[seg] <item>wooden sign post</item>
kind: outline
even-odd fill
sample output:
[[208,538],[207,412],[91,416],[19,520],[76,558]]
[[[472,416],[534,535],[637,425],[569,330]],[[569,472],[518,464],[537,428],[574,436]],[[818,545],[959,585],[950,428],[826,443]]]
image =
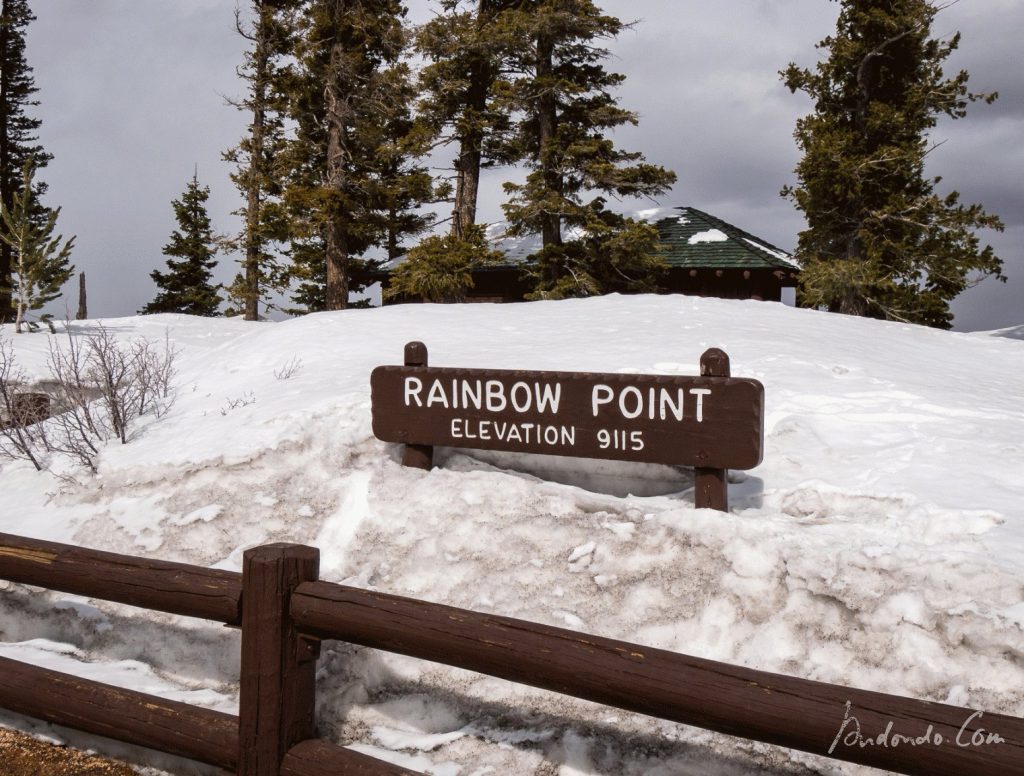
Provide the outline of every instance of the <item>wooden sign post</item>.
[[701,358],[701,376],[677,376],[438,368],[427,366],[427,349],[420,341],[407,344],[403,366],[378,366],[371,375],[373,430],[378,439],[406,444],[403,465],[430,468],[434,445],[690,466],[696,469],[695,505],[727,511],[726,469],[753,469],[762,460],[764,388],[757,380],[731,377],[728,356],[718,348],[706,351]]
[[[404,466],[425,469],[431,469],[433,458],[433,446],[407,443],[404,450],[402,462]],[[428,353],[425,343],[415,341],[406,344],[404,351],[404,366],[419,367],[428,367]]]
[[[728,511],[727,470],[722,468],[695,467],[694,499],[696,508],[706,508],[722,511]],[[713,348],[703,352],[700,361],[700,375],[708,377],[731,377],[729,356],[721,349]]]

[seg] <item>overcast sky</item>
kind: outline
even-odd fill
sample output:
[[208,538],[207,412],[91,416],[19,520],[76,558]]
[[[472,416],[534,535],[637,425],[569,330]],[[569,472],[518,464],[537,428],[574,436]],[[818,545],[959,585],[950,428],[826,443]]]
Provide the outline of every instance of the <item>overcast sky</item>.
[[[90,316],[131,315],[157,293],[148,273],[166,262],[161,250],[175,226],[170,202],[181,194],[197,165],[201,183],[211,186],[209,210],[216,231],[236,231],[240,196],[227,177],[231,167],[219,157],[245,132],[246,117],[224,103],[224,96],[240,96],[244,86],[235,74],[245,43],[233,30],[234,0],[34,0],[31,5],[38,18],[29,28],[27,54],[39,91],[42,144],[56,157],[41,175],[51,185],[47,204],[63,206],[59,229],[78,238],[73,263],[87,273]],[[717,215],[788,251],[794,248],[803,217],[777,192],[791,181],[798,154],[792,135],[795,120],[812,108],[806,96],[789,94],[776,75],[790,60],[809,67],[818,60],[814,44],[833,32],[839,4],[822,0],[598,0],[605,11],[639,23],[613,43],[610,67],[628,76],[619,93],[624,106],[640,113],[640,125],[617,132],[616,141],[677,172],[679,181],[658,203],[665,206],[690,205]],[[1001,92],[994,106],[975,105],[965,120],[942,122],[932,136],[944,144],[929,157],[928,174],[944,176],[938,192],[955,189],[1004,219],[1006,232],[982,234],[1004,260],[1007,285],[988,279],[954,303],[958,330],[988,329],[1024,323],[1024,92],[1020,71],[1020,41],[1024,39],[1024,3],[1019,0],[960,0],[939,15],[933,35],[964,34],[946,72],[968,68],[973,90]],[[485,221],[501,220],[501,183],[510,173],[499,170],[484,177],[479,218]],[[216,277],[227,282],[237,270],[236,256],[221,257]],[[409,0],[411,19],[424,20],[433,5],[425,0]],[[74,312],[77,290],[68,286],[67,305]],[[647,202],[626,202],[622,209],[650,206]]]

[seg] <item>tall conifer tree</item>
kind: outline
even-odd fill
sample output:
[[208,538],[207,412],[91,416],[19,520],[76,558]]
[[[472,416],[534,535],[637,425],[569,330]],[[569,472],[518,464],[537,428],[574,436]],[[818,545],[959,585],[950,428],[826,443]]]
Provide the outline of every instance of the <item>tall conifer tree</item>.
[[161,290],[157,297],[140,310],[140,314],[163,313],[181,313],[208,317],[218,315],[221,299],[211,281],[217,248],[205,204],[209,197],[209,187],[200,187],[196,173],[181,197],[172,204],[179,228],[172,233],[170,241],[163,249],[163,253],[170,257],[167,262],[168,272],[152,271],[151,277]]
[[223,158],[238,165],[231,177],[245,197],[247,204],[237,213],[244,218],[244,225],[236,245],[243,253],[242,270],[228,289],[228,296],[247,320],[258,320],[260,302],[269,304],[271,295],[287,286],[287,271],[278,260],[274,245],[287,239],[287,226],[280,200],[282,189],[279,172],[279,160],[285,141],[282,99],[276,89],[276,73],[291,44],[289,19],[298,6],[297,0],[250,0],[251,24],[243,22],[240,9],[236,11],[236,29],[251,45],[238,72],[247,84],[247,95],[242,99],[230,103],[251,116],[249,130],[239,144],[225,153]]
[[802,303],[844,313],[918,323],[948,328],[953,320],[948,305],[977,276],[1000,275],[1001,263],[990,247],[981,248],[975,228],[1002,229],[1001,221],[978,205],[962,205],[956,191],[943,196],[934,192],[940,178],[926,178],[923,165],[930,147],[928,135],[939,117],[962,118],[969,103],[979,99],[991,102],[997,95],[970,93],[966,70],[947,79],[942,63],[959,44],[959,33],[944,41],[930,37],[931,25],[940,8],[927,0],[842,0],[836,32],[817,46],[828,54],[812,71],[791,64],[781,74],[790,91],[803,91],[814,100],[815,112],[799,120],[794,134],[804,155],[796,169],[798,185],[782,190],[806,216],[808,228],[800,234],[797,255],[802,262]]
[[[25,55],[25,32],[28,25],[35,19],[26,0],[0,0],[0,201],[8,210],[12,209],[19,194],[25,165],[30,159],[34,160],[34,168],[43,168],[52,157],[39,146],[37,134],[41,121],[27,114],[27,109],[39,104],[32,96],[38,91]],[[12,293],[12,268],[17,259],[14,249],[3,241],[0,245],[0,322],[13,318]],[[35,182],[31,197],[33,216],[40,227],[45,223],[47,216],[38,199],[46,191],[45,183]]]
[[442,136],[442,143],[456,146],[454,203],[450,233],[455,238],[463,238],[475,223],[481,169],[510,161],[501,152],[502,140],[511,128],[511,106],[508,101],[496,100],[496,94],[507,89],[508,63],[523,39],[512,16],[503,13],[519,6],[519,0],[440,0],[440,13],[416,31],[416,50],[429,61],[420,72],[420,117],[433,134]]
[[408,43],[403,21],[407,10],[399,0],[311,0],[298,18],[294,64],[280,78],[288,98],[288,114],[297,129],[285,155],[289,173],[284,196],[290,217],[293,271],[300,282],[294,299],[309,310],[347,308],[350,294],[359,291],[371,280],[368,270],[377,265],[366,252],[400,241],[400,234],[417,231],[417,224],[402,219],[423,191],[424,170],[410,161],[418,152],[416,139],[402,136],[411,101],[408,67],[400,59]]
[[503,206],[512,234],[541,233],[543,247],[533,263],[537,298],[581,296],[617,290],[630,291],[654,290],[663,262],[654,254],[659,241],[654,227],[624,218],[605,209],[605,196],[628,197],[653,196],[665,192],[676,180],[675,173],[644,161],[641,153],[617,149],[607,133],[620,125],[637,124],[637,115],[619,106],[611,91],[624,82],[624,75],[608,72],[603,64],[609,53],[599,42],[615,37],[624,27],[619,19],[603,13],[592,0],[537,0],[520,4],[517,23],[528,39],[517,60],[522,73],[513,83],[511,98],[524,115],[507,155],[524,160],[530,171],[525,184],[504,184],[512,199]]
[[434,201],[441,195],[435,187],[433,178],[422,160],[429,148],[430,138],[414,120],[411,108],[416,98],[416,90],[409,69],[403,64],[389,70],[388,74],[392,81],[388,89],[394,96],[396,103],[385,120],[380,144],[375,152],[374,177],[377,182],[385,234],[381,245],[388,260],[394,259],[406,252],[405,239],[419,235],[429,228],[434,218],[434,213],[419,211],[420,205]]

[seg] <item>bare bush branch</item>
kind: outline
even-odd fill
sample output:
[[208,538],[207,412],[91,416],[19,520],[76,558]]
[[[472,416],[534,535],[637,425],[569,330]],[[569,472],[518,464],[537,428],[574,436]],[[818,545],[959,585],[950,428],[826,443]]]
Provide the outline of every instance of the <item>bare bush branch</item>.
[[135,414],[140,416],[152,411],[159,419],[172,407],[174,398],[170,385],[176,371],[174,364],[178,352],[170,343],[169,332],[165,331],[165,335],[162,349],[158,349],[154,343],[146,339],[136,340],[131,347],[135,373],[138,375],[139,387]]
[[294,376],[300,369],[302,365],[302,361],[300,357],[295,356],[280,368],[274,371],[274,375],[277,380],[282,381],[287,380]]
[[247,406],[255,403],[256,399],[253,391],[249,391],[239,397],[229,398],[225,406],[220,410],[220,414],[225,417],[229,411],[242,407]]
[[31,402],[25,400],[25,394],[19,391],[19,387],[26,384],[25,373],[15,364],[12,344],[8,341],[0,341],[0,416],[0,456],[13,460],[18,459],[29,460],[38,472],[43,469],[41,454],[45,447],[41,438],[39,418],[33,408]]
[[[131,438],[131,426],[135,419],[151,412],[160,418],[174,402],[171,388],[176,354],[167,333],[162,347],[142,338],[123,345],[103,326],[84,336],[74,336],[68,323],[66,345],[51,339],[48,360],[51,380],[41,384],[53,401],[53,416],[44,423],[39,423],[26,430],[14,426],[2,429],[3,438],[25,436],[36,459],[29,458],[39,468],[43,467],[36,450],[65,454],[91,471],[96,472],[96,458],[103,443],[115,438],[126,444]],[[9,346],[0,357],[0,393],[14,391],[10,386],[24,380],[16,373],[8,380],[4,375],[11,372]],[[29,455],[15,444],[5,445],[25,459]],[[0,456],[7,450],[0,448]]]

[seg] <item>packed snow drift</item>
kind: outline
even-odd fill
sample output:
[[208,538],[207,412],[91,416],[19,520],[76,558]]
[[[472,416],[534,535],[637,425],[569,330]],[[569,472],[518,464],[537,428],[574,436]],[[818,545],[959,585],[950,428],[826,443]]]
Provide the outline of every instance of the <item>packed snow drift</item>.
[[[1024,699],[1024,347],[1018,331],[960,334],[788,308],[778,304],[657,296],[609,298],[509,305],[415,305],[312,315],[277,324],[166,315],[73,323],[57,334],[1,332],[30,376],[45,380],[48,344],[86,335],[101,324],[122,339],[168,337],[178,350],[174,405],[162,417],[144,417],[129,444],[106,444],[94,475],[57,458],[40,474],[26,461],[5,461],[0,469],[0,531],[116,551],[238,570],[244,549],[275,540],[320,547],[323,579],[521,618],[775,672],[1022,716]],[[439,449],[431,472],[401,467],[399,446],[376,441],[370,430],[369,374],[376,365],[401,363],[404,343],[422,339],[435,366],[696,375],[702,351],[719,346],[731,356],[733,375],[761,380],[766,392],[765,455],[758,469],[731,475],[729,514],[693,509],[691,472],[660,466]],[[324,738],[438,776],[624,774],[861,773],[864,769],[628,713],[429,663],[329,641],[319,662],[318,716]],[[0,655],[230,712],[237,708],[238,633],[218,625],[0,582]],[[195,764],[7,716],[0,722],[60,737],[181,774],[208,772]]]

